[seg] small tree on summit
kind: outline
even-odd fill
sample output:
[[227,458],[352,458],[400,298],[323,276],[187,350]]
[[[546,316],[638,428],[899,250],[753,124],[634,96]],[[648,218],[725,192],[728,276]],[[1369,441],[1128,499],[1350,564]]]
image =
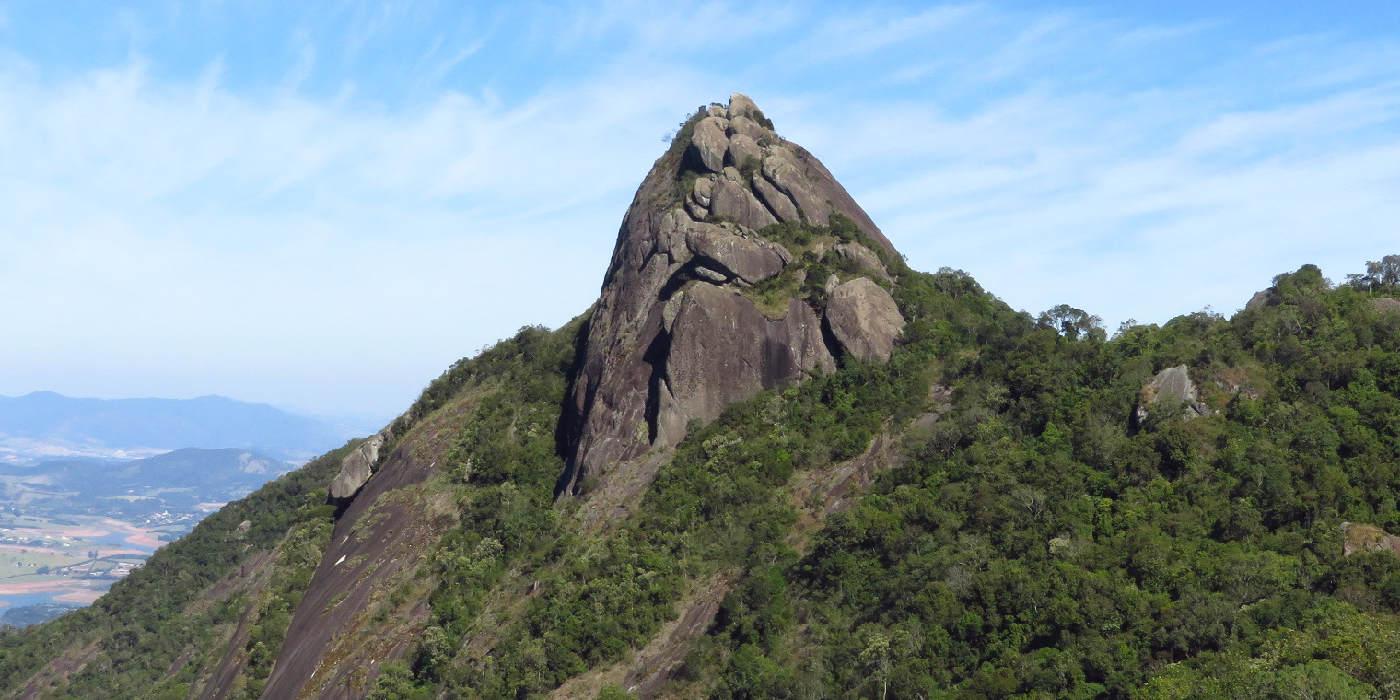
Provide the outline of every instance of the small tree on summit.
[[1354,287],[1368,291],[1373,291],[1381,287],[1391,287],[1400,285],[1400,254],[1385,255],[1380,261],[1368,261],[1367,270],[1365,274],[1348,274],[1349,283]]
[[1061,304],[1039,314],[1037,321],[1041,327],[1053,329],[1070,340],[1088,339],[1093,338],[1103,340],[1106,334],[1102,326],[1102,320],[1099,316],[1091,315],[1080,309]]
[[1367,274],[1384,286],[1391,286],[1400,285],[1400,255],[1387,255],[1378,262],[1367,262]]

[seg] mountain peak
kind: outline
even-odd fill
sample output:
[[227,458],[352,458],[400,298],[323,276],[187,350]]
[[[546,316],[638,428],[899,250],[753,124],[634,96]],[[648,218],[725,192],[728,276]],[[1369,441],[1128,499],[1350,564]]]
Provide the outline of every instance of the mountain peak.
[[882,360],[904,323],[888,291],[898,254],[876,226],[818,159],[800,146],[779,136],[762,110],[746,94],[733,93],[728,104],[702,107],[683,125],[666,154],[656,161],[625,215],[602,291],[589,322],[579,372],[564,423],[570,465],[559,486],[573,494],[606,480],[606,472],[625,470],[624,492],[638,491],[648,483],[655,460],[637,459],[651,453],[660,454],[681,441],[691,420],[712,421],[726,405],[765,390],[800,381],[813,371],[831,371],[842,354]]

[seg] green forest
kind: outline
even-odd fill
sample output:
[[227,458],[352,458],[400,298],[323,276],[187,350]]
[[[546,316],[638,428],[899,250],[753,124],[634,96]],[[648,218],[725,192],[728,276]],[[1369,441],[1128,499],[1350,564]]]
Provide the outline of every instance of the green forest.
[[[426,414],[462,390],[482,395],[455,438],[451,458],[427,488],[452,495],[461,516],[424,558],[421,573],[434,581],[423,635],[406,660],[386,665],[372,689],[373,697],[542,697],[571,678],[618,663],[645,645],[695,592],[722,580],[728,587],[714,622],[688,649],[668,694],[720,698],[1110,697],[1365,698],[1400,695],[1400,560],[1387,552],[1344,554],[1344,521],[1400,533],[1400,315],[1386,300],[1400,295],[1392,257],[1334,286],[1313,265],[1276,277],[1270,289],[1232,319],[1201,311],[1158,326],[1126,324],[1111,334],[1088,312],[1061,305],[1038,316],[1014,311],[961,272],[918,273],[889,258],[895,298],[908,324],[888,364],[843,360],[837,371],[732,406],[710,426],[695,425],[624,520],[599,530],[578,527],[577,500],[555,501],[561,462],[556,432],[585,316],[556,331],[531,327],[453,369],[428,389],[408,416]],[[91,639],[101,653],[64,686],[70,696],[182,697],[189,689],[181,654],[213,654],[201,637],[252,604],[236,595],[191,617],[186,605],[257,549],[278,548],[278,572],[256,601],[249,675],[239,692],[255,697],[335,516],[323,493],[342,452],[337,451],[231,505],[161,552],[94,606],[49,624],[0,636],[0,688],[9,695],[61,650]],[[846,508],[825,516],[806,486],[879,445],[891,456]],[[1187,366],[1205,411],[1143,395],[1156,372]],[[530,592],[509,617],[482,615],[494,595],[528,584]],[[843,234],[839,220],[832,229],[772,232],[788,238]],[[609,683],[599,697],[629,697],[625,688]]]
[[[530,697],[628,655],[671,618],[688,585],[726,574],[738,579],[713,626],[687,655],[676,693],[717,697],[1374,697],[1400,693],[1400,562],[1386,552],[1342,557],[1343,520],[1400,530],[1396,499],[1400,476],[1400,315],[1371,302],[1400,290],[1367,274],[1335,289],[1311,265],[1276,279],[1266,303],[1229,319],[1200,312],[1157,326],[1125,325],[1110,338],[1084,311],[1061,306],[1037,317],[1013,311],[960,272],[917,273],[901,268],[895,288],[909,327],[887,366],[846,362],[837,373],[733,406],[714,424],[693,430],[627,521],[610,533],[583,537],[560,525],[550,489],[561,465],[547,437],[571,362],[571,335],[527,330],[512,341],[521,360],[507,389],[463,431],[455,480],[467,510],[460,529],[441,542],[431,624],[414,659],[381,676],[377,696]],[[857,456],[879,432],[899,436],[901,458],[853,508],[831,517],[802,552],[787,537],[801,517],[786,488],[801,473]],[[507,571],[525,569],[544,589],[509,626],[502,643],[481,658],[458,652],[485,597]],[[1210,414],[1188,419],[1179,405],[1153,404],[1143,420],[1134,417],[1144,387],[1158,370],[1182,363],[1198,378]],[[917,421],[935,384],[952,393],[937,422]],[[534,441],[513,440],[523,423]]]

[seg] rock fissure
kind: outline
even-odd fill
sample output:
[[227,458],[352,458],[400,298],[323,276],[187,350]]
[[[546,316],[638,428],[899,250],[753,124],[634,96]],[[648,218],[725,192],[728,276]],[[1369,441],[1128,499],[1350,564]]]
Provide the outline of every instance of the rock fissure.
[[[561,494],[580,493],[582,482],[605,485],[611,467],[679,443],[691,421],[711,421],[729,404],[804,379],[811,371],[833,371],[838,353],[875,361],[886,358],[904,323],[887,292],[870,281],[833,296],[837,303],[816,311],[805,297],[806,266],[831,253],[826,247],[812,252],[805,242],[795,253],[761,232],[774,224],[825,227],[836,213],[853,223],[863,239],[893,255],[893,247],[820,162],[799,146],[779,137],[751,99],[736,93],[727,105],[703,109],[680,130],[679,140],[652,168],[624,218],[598,303],[582,344],[578,370],[560,429],[567,466],[558,486]],[[874,252],[854,246],[841,249],[850,266],[888,283],[890,279]]]

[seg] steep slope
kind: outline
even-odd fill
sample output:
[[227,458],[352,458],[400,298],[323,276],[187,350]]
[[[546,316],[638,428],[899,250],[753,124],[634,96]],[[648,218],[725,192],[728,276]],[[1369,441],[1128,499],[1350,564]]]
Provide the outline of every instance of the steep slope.
[[[803,273],[801,256],[824,254],[823,242],[809,242],[795,250],[780,224],[826,226],[834,213],[854,223],[856,232],[892,257],[895,251],[876,226],[814,156],[778,136],[762,112],[746,97],[736,93],[728,105],[705,108],[684,125],[669,152],[655,163],[626,213],[600,298],[591,317],[566,420],[569,468],[560,489],[578,493],[590,478],[594,487],[607,486],[607,472],[653,448],[671,448],[684,437],[689,420],[712,421],[726,405],[795,381],[814,369],[830,372],[841,349],[824,343],[819,309],[794,296],[767,316],[739,290]],[[882,276],[883,268],[873,254],[853,242],[844,245],[863,251]],[[622,479],[634,483],[640,480],[629,472]]]
[[[1400,690],[1400,560],[1380,544],[1400,526],[1400,315],[1390,309],[1400,287],[1382,278],[1332,288],[1312,266],[1277,278],[1263,300],[1229,320],[1206,313],[1121,330],[1111,341],[1088,313],[1061,305],[1037,318],[1009,308],[960,271],[912,272],[838,189],[808,199],[830,176],[796,147],[769,136],[759,111],[739,95],[690,119],[629,208],[599,303],[559,331],[530,328],[448,371],[373,443],[354,443],[215,515],[85,614],[0,638],[0,686],[6,694],[238,697],[929,697],[1395,697]],[[767,161],[802,158],[800,179]]]
[[0,685],[8,696],[133,697],[183,696],[205,674],[212,673],[230,647],[243,651],[245,642],[256,636],[250,647],[266,639],[281,643],[287,606],[304,591],[311,567],[318,561],[332,522],[333,508],[324,505],[324,488],[348,448],[333,451],[209,516],[184,537],[159,551],[93,605],[17,634],[0,636]]
[[[669,449],[684,437],[689,421],[710,422],[730,403],[806,378],[808,370],[831,372],[844,347],[822,337],[823,301],[802,288],[806,272],[831,249],[860,250],[885,281],[884,265],[861,242],[892,252],[888,242],[814,157],[776,136],[759,110],[745,96],[735,94],[728,108],[713,106],[694,116],[644,181],[622,224],[610,269],[583,331],[568,416],[551,420],[562,436],[567,469],[554,471],[562,491],[577,492],[589,464],[607,465],[623,478],[593,480],[599,496],[585,500],[586,525],[624,511],[647,486]],[[350,460],[331,493],[341,499],[365,483],[348,503],[306,598],[298,608],[267,692],[275,697],[309,690],[333,695],[348,686],[362,687],[375,660],[402,655],[420,625],[405,625],[400,642],[366,642],[358,632],[373,604],[369,592],[396,579],[421,580],[426,572],[414,569],[419,553],[435,544],[455,515],[449,508],[436,515],[408,503],[386,506],[385,495],[423,482],[447,467],[449,443],[397,425],[380,436],[387,454],[375,477],[366,479],[370,458]],[[904,323],[885,289],[872,284],[837,310],[883,296],[894,318],[884,328],[884,341],[855,322],[840,327],[850,343],[865,349],[888,342]],[[827,272],[834,288],[844,277],[864,280],[861,269]],[[436,421],[447,438],[461,426],[461,419]],[[663,451],[649,460],[625,464],[653,445]],[[427,620],[425,609],[402,611],[401,620]],[[756,193],[766,191],[774,206],[761,204]],[[754,296],[760,288],[776,298],[765,300]],[[763,306],[777,307],[777,314],[765,315]]]

